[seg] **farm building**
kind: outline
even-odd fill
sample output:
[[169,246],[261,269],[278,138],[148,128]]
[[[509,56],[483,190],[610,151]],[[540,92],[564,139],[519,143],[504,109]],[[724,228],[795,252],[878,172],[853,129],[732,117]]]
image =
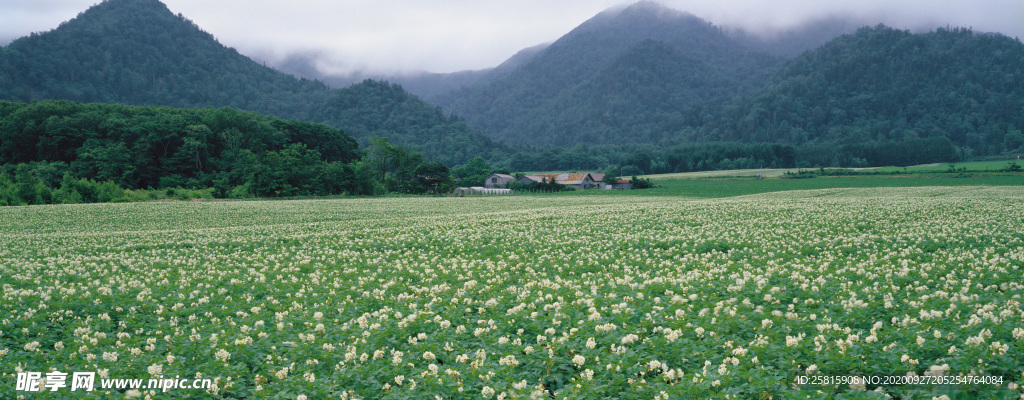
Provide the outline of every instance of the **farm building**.
[[459,196],[474,195],[511,195],[513,190],[509,189],[496,188],[474,187],[459,187],[454,190],[454,194]]
[[605,184],[605,189],[624,190],[632,190],[632,184],[630,180],[621,179],[616,181],[616,183],[612,185]]
[[513,176],[505,174],[499,174],[495,173],[497,174],[493,174],[486,179],[484,186],[487,188],[507,188],[509,183],[516,180]]
[[599,189],[613,190],[631,190],[631,182],[626,179],[621,179],[617,180],[614,184],[610,184],[603,182],[606,174],[600,173],[591,173],[591,176],[595,182],[597,182]]
[[586,189],[597,188],[600,182],[594,180],[590,173],[564,173],[560,174],[541,174],[524,176],[518,180],[520,183],[527,184],[538,182],[550,181],[552,178],[557,183],[579,189]]

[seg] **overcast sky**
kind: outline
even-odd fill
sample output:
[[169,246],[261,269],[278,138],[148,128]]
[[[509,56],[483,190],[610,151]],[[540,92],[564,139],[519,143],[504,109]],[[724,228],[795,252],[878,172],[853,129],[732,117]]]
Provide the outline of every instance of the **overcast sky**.
[[[384,72],[415,70],[446,72],[493,67],[522,48],[554,40],[604,9],[631,3],[619,0],[431,0],[164,0],[172,12],[181,13],[215,36],[220,42],[256,59],[271,64],[289,54],[302,53],[318,56],[320,69],[338,72],[357,70]],[[1024,37],[1024,0],[661,0],[661,4],[694,14],[726,28],[740,26],[764,32],[788,28],[810,19],[848,15],[858,19],[908,29],[951,25],[973,27],[976,32],[1000,32],[1012,37]],[[52,29],[100,0],[0,0],[0,44],[5,45],[15,38]]]

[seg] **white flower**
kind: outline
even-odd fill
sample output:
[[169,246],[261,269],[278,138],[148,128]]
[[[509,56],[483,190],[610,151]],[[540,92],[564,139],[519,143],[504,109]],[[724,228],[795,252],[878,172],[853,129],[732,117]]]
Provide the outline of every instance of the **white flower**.
[[572,362],[577,366],[580,367],[584,364],[586,360],[584,356],[577,354],[572,358]]
[[162,366],[159,364],[154,364],[147,367],[147,369],[148,373],[152,376],[157,376],[162,374]]
[[431,352],[429,351],[427,351],[423,353],[422,357],[426,360],[432,360],[436,359],[435,355]]
[[934,365],[930,366],[928,370],[923,374],[926,376],[942,376],[946,374],[950,369],[949,364],[944,364],[940,365]]
[[990,347],[991,350],[998,355],[1004,355],[1009,349],[1009,345],[996,341],[991,344]]
[[28,343],[24,345],[24,350],[27,351],[31,352],[35,351],[40,347],[40,343],[38,341],[34,341]]
[[499,359],[499,365],[503,365],[518,366],[520,362],[516,359],[514,355],[508,355]]
[[219,349],[215,354],[215,358],[222,362],[226,362],[230,359],[231,355],[227,350],[223,349]]
[[485,399],[489,399],[491,397],[495,394],[495,390],[492,388],[488,386],[484,386],[481,391],[481,393]]

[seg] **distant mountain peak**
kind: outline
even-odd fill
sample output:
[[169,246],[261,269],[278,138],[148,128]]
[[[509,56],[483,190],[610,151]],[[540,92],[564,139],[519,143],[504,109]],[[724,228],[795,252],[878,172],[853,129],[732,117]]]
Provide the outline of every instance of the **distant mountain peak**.
[[[178,107],[226,106],[290,117],[302,115],[286,102],[308,102],[320,96],[327,88],[318,83],[309,84],[260,65],[219,43],[214,37],[180,14],[174,14],[160,0],[106,0],[89,8],[53,30],[15,40],[5,48],[0,65],[0,86],[0,98],[28,101],[35,99],[64,99],[83,102],[112,102],[139,105],[155,104]],[[273,101],[265,100],[264,96],[281,96]],[[250,85],[257,80],[263,86]],[[272,94],[264,92],[273,87]]]
[[200,29],[197,25],[180,14],[175,15],[161,0],[105,0],[92,6],[50,32],[60,35],[89,35],[95,40],[109,42],[110,35],[138,41],[151,39],[156,36],[162,36],[173,30],[180,34],[184,31],[193,31],[200,32],[212,41],[213,37]]
[[590,20],[595,21],[609,20],[620,18],[638,18],[655,20],[668,21],[683,19],[693,19],[705,21],[689,12],[674,9],[657,2],[648,0],[644,0],[634,3],[610,8],[598,14]]
[[660,17],[678,17],[693,16],[693,14],[668,7],[654,1],[647,0],[643,0],[623,8],[621,12],[645,13]]

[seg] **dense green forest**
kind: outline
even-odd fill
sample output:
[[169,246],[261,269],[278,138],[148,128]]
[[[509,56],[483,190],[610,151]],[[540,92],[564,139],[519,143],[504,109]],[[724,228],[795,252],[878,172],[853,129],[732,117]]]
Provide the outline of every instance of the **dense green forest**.
[[273,115],[281,118],[325,123],[350,133],[365,146],[372,136],[389,136],[395,142],[422,152],[429,157],[450,164],[462,164],[477,155],[488,156],[493,144],[489,137],[469,128],[462,121],[407,93],[399,87],[368,80],[346,88],[332,90],[321,82],[295,78],[259,64],[220,43],[182,15],[175,15],[159,0],[105,0],[51,31],[23,37],[0,49],[0,99],[29,102],[33,100],[52,99],[137,105],[155,105],[184,108],[227,107]]
[[0,165],[29,165],[34,174],[47,186],[56,187],[65,175],[110,182],[127,189],[185,187],[199,188],[213,187],[220,198],[234,191],[236,195],[289,196],[304,194],[365,193],[370,191],[352,182],[361,155],[354,140],[342,131],[325,125],[294,121],[226,108],[182,109],[151,106],[142,107],[51,100],[29,103],[0,101]]
[[[764,88],[721,104],[701,106],[666,124],[663,129],[676,132],[685,140],[767,141],[799,145],[868,146],[872,143],[912,143],[917,139],[945,138],[966,157],[1022,151],[1024,120],[1024,45],[1018,40],[995,34],[978,34],[964,28],[940,29],[933,32],[916,34],[879,25],[839,37],[818,49],[804,54],[788,62],[777,77]],[[887,157],[863,157],[871,164],[886,162]]]
[[[223,198],[312,196],[341,194],[356,195],[377,195],[385,193],[438,193],[452,190],[456,178],[479,183],[495,169],[478,157],[452,171],[443,163],[429,160],[424,154],[381,137],[374,137],[363,151],[348,134],[326,125],[290,120],[227,108],[182,109],[153,106],[133,106],[49,100],[29,103],[0,101],[0,205],[147,200],[154,198],[181,198],[188,193],[199,193],[198,197]],[[141,196],[137,191],[151,192]]]

